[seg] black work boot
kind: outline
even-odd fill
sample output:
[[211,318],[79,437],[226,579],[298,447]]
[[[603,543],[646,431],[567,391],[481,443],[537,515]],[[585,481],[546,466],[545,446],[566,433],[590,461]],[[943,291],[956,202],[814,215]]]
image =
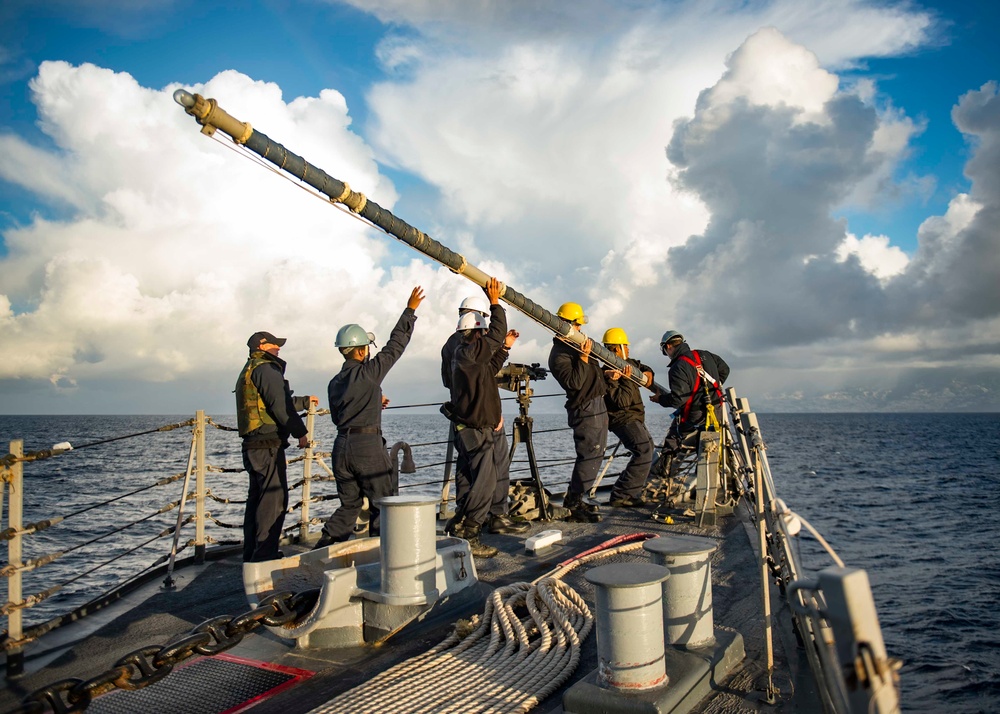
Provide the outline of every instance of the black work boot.
[[464,538],[463,531],[463,525],[464,519],[461,515],[457,514],[446,522],[444,529],[444,532],[448,535],[453,537]]
[[499,551],[496,547],[490,546],[483,543],[480,539],[481,526],[466,524],[463,530],[465,540],[469,542],[471,552],[474,557],[491,558],[495,556]]
[[334,540],[329,536],[323,533],[318,540],[312,547],[313,550],[325,548],[334,543]]
[[523,521],[516,521],[505,514],[490,516],[487,522],[487,528],[488,532],[496,534],[518,534],[526,532],[530,529],[530,524]]
[[600,512],[600,504],[589,497],[582,494],[573,494],[567,493],[564,499],[564,507],[571,509],[582,509],[595,514]]
[[596,523],[602,521],[602,517],[599,512],[599,505],[589,499],[585,499],[581,494],[571,494],[567,493],[563,504],[565,508],[569,509],[570,513],[566,520],[572,522]]
[[646,501],[640,496],[633,496],[622,494],[612,494],[608,504],[612,507],[616,507],[632,508],[644,506],[646,505]]

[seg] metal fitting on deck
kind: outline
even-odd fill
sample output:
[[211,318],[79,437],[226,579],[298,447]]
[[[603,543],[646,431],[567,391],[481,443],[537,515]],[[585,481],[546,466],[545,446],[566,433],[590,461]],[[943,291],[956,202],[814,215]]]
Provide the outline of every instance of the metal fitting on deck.
[[690,536],[670,535],[651,539],[643,542],[643,548],[651,554],[653,562],[668,569],[670,576],[664,585],[663,614],[666,640],[668,644],[686,647],[700,647],[714,643],[714,630],[711,583],[711,555],[717,548],[716,542],[706,538]]
[[593,568],[585,574],[586,580],[596,586],[596,623],[598,655],[599,660],[597,678],[600,686],[624,692],[638,692],[665,686],[668,680],[665,666],[663,632],[663,583],[671,575],[667,569],[650,563],[618,563]]
[[386,605],[422,604],[436,600],[438,596],[435,573],[437,552],[436,529],[436,511],[437,499],[408,496],[389,496],[377,502],[381,510],[382,534],[380,544],[381,560],[381,594]]

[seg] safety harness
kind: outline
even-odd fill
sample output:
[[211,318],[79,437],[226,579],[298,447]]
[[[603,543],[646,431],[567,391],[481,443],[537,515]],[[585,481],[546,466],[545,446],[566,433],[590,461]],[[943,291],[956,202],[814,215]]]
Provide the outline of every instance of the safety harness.
[[723,400],[723,396],[718,381],[703,368],[702,361],[698,351],[692,350],[693,359],[684,354],[678,358],[685,361],[696,369],[696,379],[691,394],[682,408],[681,422],[686,422],[695,396],[701,386],[704,390],[706,405],[706,417],[705,430],[712,431],[717,431],[721,428],[713,406],[709,387],[711,383],[721,404]]

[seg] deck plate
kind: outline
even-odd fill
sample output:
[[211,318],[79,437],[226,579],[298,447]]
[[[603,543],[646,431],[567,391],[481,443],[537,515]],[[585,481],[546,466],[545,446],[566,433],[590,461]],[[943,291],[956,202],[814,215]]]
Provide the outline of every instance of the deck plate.
[[114,691],[94,700],[87,711],[98,714],[134,714],[140,712],[199,714],[235,714],[297,684],[313,674],[309,671],[241,658],[223,653],[212,657],[201,657],[181,667],[162,680],[143,689],[131,691]]

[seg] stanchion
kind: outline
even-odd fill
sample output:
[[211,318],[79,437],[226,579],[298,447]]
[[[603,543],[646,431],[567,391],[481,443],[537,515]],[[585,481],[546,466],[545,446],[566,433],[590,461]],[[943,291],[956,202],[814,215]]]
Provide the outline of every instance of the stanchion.
[[196,477],[196,530],[194,560],[196,564],[203,564],[205,560],[206,545],[205,530],[206,515],[205,510],[205,476],[206,472],[205,447],[206,421],[204,410],[197,410],[195,427],[197,464]]
[[[12,607],[20,604],[22,600],[22,537],[20,532],[23,527],[22,515],[23,511],[23,463],[19,460],[23,455],[23,440],[12,440],[10,444],[10,454],[16,458],[10,469],[8,527],[13,534],[8,543],[8,564],[14,569],[8,579],[8,602]],[[7,650],[6,663],[6,676],[8,680],[15,679],[21,676],[24,670],[23,646],[17,646]],[[15,607],[8,615],[8,639],[15,643],[23,637],[23,611]]]

